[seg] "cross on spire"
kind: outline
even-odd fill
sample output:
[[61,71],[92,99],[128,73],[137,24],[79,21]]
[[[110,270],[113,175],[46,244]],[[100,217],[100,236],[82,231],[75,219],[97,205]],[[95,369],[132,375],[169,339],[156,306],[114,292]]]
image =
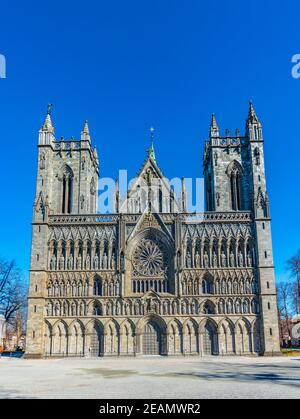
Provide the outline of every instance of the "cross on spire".
[[51,111],[52,111],[53,104],[49,103],[47,106],[47,115],[51,115]]
[[52,107],[53,105],[49,103],[47,106],[47,112],[46,117],[42,126],[42,130],[44,131],[48,131],[53,133],[54,135],[54,128],[52,124],[51,117],[51,113]]
[[150,130],[150,136],[152,142],[154,140],[154,136],[155,128],[154,127],[150,127],[149,132]]
[[156,160],[154,148],[154,135],[155,129],[154,127],[150,127],[149,132],[150,130],[150,136],[151,144],[148,150],[148,157],[151,157],[154,162],[156,162]]

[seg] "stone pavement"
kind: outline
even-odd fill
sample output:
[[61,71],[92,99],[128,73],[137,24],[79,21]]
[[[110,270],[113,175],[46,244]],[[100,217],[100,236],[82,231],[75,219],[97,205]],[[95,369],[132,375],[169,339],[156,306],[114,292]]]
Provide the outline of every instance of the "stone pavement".
[[0,398],[135,398],[172,398],[176,399],[185,398],[300,398],[300,357],[249,358],[245,357],[189,357],[185,358],[143,357],[139,358],[60,359],[33,360],[0,358]]

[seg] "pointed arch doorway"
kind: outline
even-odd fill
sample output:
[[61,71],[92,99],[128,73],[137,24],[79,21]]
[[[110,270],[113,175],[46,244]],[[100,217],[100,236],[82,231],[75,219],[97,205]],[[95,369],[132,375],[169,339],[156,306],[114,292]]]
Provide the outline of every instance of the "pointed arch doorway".
[[143,339],[142,346],[143,354],[146,355],[160,355],[161,353],[161,333],[160,329],[156,323],[152,321],[151,321],[147,323],[146,323],[143,330]]
[[92,333],[91,338],[91,342],[90,351],[92,352],[89,354],[93,357],[98,357],[103,356],[104,348],[104,339],[103,328],[99,323],[95,322]]
[[204,329],[203,338],[203,354],[206,355],[215,355],[216,353],[216,332],[214,327],[210,324],[206,324]]

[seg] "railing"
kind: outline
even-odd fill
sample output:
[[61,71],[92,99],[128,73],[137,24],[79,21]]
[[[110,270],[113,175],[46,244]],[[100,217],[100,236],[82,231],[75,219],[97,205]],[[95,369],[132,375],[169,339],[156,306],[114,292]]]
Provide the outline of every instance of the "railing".
[[[251,222],[252,218],[251,215],[251,211],[232,211],[228,212],[216,212],[194,213],[158,213],[164,222],[172,222],[177,218],[186,223],[205,222]],[[116,224],[121,219],[128,223],[136,223],[142,214],[73,214],[63,215],[49,215],[49,224]]]
[[118,222],[119,216],[116,214],[97,214],[91,215],[87,214],[79,215],[49,215],[49,224],[93,224],[102,223],[113,224]]
[[232,211],[230,212],[216,212],[194,213],[188,213],[180,215],[182,220],[186,222],[249,222],[252,220],[251,215],[251,211]]
[[230,147],[230,146],[234,147],[246,144],[250,140],[246,137],[234,136],[228,136],[230,135],[227,136],[211,138],[211,143],[213,146],[217,146]]

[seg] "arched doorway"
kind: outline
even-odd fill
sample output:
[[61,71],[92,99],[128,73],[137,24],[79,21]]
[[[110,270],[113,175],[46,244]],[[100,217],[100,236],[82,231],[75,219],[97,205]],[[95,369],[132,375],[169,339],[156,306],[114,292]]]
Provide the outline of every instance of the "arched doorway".
[[161,352],[161,335],[160,330],[156,323],[152,322],[145,323],[147,324],[144,326],[143,335],[143,354],[148,355],[159,355]]
[[91,346],[90,348],[91,352],[91,356],[96,357],[103,356],[104,346],[104,339],[103,330],[99,324],[95,322],[93,329],[91,339]]
[[216,336],[214,328],[210,324],[206,324],[205,329],[204,327],[203,342],[203,351],[204,355],[212,355],[216,354],[216,349],[215,351],[216,345]]

